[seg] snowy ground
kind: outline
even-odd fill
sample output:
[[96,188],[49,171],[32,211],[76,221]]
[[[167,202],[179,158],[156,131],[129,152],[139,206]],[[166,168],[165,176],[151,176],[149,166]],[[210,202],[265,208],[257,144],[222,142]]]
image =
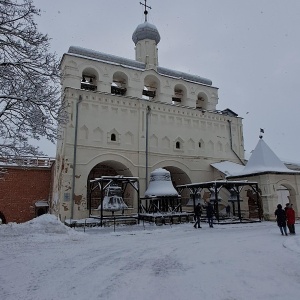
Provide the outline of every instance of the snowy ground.
[[[192,224],[166,225],[159,227],[154,225],[117,227],[116,232],[111,228],[89,228],[85,233],[69,228],[58,222],[54,216],[45,215],[24,224],[0,225],[0,299],[11,300],[89,299],[172,299],[231,300],[256,299],[299,299],[300,285],[300,236],[281,236],[275,222],[265,222],[252,224],[218,225],[210,229],[206,223],[202,223],[202,229],[194,229]],[[300,226],[296,223],[296,232],[300,230]]]

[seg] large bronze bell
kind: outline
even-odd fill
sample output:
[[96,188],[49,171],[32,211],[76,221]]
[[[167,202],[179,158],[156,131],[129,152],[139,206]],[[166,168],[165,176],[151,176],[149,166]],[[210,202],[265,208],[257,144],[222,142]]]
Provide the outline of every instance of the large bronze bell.
[[150,173],[150,182],[148,188],[145,193],[145,197],[178,197],[178,193],[172,184],[170,172],[162,168],[159,168]]

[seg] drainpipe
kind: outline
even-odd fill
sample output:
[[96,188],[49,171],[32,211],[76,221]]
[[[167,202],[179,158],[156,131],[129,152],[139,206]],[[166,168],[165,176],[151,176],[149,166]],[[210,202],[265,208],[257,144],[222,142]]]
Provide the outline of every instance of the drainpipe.
[[230,140],[231,149],[236,156],[243,165],[245,166],[245,164],[236,152],[234,151],[233,146],[232,137],[232,133],[231,122],[232,122],[231,120],[227,120],[229,124]]
[[79,98],[76,104],[76,108],[75,125],[75,132],[74,143],[73,162],[72,184],[72,189],[71,196],[72,194],[71,205],[71,214],[70,219],[73,219],[73,214],[75,198],[75,178],[76,166],[77,148],[77,141],[78,123],[78,115],[79,105],[82,101],[82,97],[83,96],[79,95]]
[[146,167],[145,165],[146,169],[146,191],[148,187],[148,157],[149,153],[148,148],[148,143],[149,127],[149,117],[151,110],[150,106],[147,106],[146,119]]

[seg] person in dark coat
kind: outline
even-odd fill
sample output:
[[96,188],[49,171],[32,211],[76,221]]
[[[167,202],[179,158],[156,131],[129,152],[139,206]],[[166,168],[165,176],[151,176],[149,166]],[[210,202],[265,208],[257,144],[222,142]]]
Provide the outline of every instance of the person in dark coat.
[[278,204],[275,213],[277,224],[279,226],[281,234],[283,235],[285,234],[287,236],[286,220],[286,214],[284,210],[282,209],[282,205],[280,204]]
[[194,225],[194,229],[195,227],[196,229],[198,224],[198,228],[201,228],[200,224],[200,220],[202,212],[202,209],[200,204],[199,202],[195,208],[194,212],[195,220],[196,221]]
[[208,201],[206,211],[207,215],[207,219],[208,221],[209,227],[213,228],[213,220],[214,210],[213,205],[209,202]]
[[226,211],[227,217],[230,217],[230,214],[231,208],[229,204],[226,206]]
[[289,204],[289,205],[286,210],[287,225],[289,229],[290,234],[295,234],[295,212],[292,206],[292,204]]

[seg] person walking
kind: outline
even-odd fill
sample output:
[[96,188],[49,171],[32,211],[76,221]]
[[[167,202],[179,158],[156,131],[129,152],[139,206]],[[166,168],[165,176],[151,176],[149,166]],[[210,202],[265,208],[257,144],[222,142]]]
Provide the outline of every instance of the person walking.
[[289,229],[290,234],[295,234],[295,212],[292,206],[292,204],[289,204],[289,205],[286,210],[287,225]]
[[227,217],[230,217],[230,214],[231,208],[229,204],[226,206],[226,213]]
[[282,206],[283,205],[279,204],[277,206],[277,210],[276,208],[275,213],[277,224],[280,229],[281,234],[283,235],[285,234],[287,236],[286,220],[286,214],[284,210],[283,211]]
[[201,228],[200,224],[200,220],[202,212],[202,209],[200,203],[198,203],[194,210],[195,221],[196,221],[194,225],[194,228],[197,228],[198,225],[198,228]]
[[209,227],[213,228],[213,220],[214,210],[213,205],[209,202],[208,201],[206,211],[207,215],[207,219],[208,221]]

